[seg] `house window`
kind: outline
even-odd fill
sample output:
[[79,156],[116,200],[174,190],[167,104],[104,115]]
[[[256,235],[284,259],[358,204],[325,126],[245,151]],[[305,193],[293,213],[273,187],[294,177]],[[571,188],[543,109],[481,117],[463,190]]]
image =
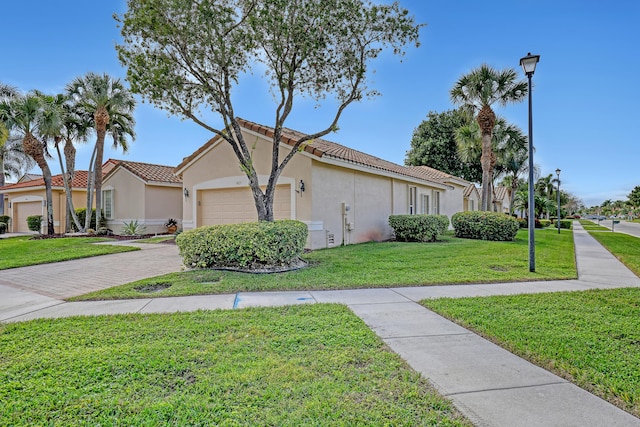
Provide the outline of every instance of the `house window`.
[[436,191],[434,193],[434,213],[438,215],[440,214],[440,192]]
[[113,190],[109,189],[102,192],[102,203],[103,207],[104,215],[106,219],[112,219],[113,211]]
[[409,187],[409,200],[408,213],[412,215],[417,213],[417,205],[416,207],[417,201],[417,188],[415,187]]
[[469,209],[470,211],[474,211],[475,210],[475,206],[474,205],[475,201],[473,200],[469,200]]
[[429,199],[429,195],[423,194],[421,196],[421,213],[424,214],[429,214],[429,205],[430,201]]

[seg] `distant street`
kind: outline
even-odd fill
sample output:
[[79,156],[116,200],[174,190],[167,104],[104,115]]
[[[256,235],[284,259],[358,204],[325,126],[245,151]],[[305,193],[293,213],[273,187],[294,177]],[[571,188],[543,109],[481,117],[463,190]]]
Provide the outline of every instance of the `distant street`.
[[[629,222],[621,219],[619,223],[614,225],[614,231],[617,232],[629,234],[640,238],[640,223]],[[599,224],[610,229],[611,229],[612,225],[612,220],[609,219],[605,220],[598,221],[594,219],[594,222]]]

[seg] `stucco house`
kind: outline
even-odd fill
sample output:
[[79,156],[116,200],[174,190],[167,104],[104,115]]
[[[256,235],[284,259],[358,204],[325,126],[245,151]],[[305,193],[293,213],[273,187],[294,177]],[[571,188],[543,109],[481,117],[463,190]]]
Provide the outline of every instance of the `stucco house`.
[[[317,139],[296,154],[280,176],[275,194],[274,211],[276,219],[296,219],[307,223],[309,231],[308,248],[314,249],[346,244],[384,240],[392,237],[392,230],[388,224],[388,216],[394,214],[443,214],[449,216],[464,209],[465,191],[471,183],[462,179],[425,166],[413,167],[401,166],[333,142]],[[220,137],[214,137],[185,159],[174,170],[183,183],[183,226],[185,230],[207,225],[253,221],[258,218],[246,175],[240,170],[239,163],[228,143]],[[266,184],[270,168],[272,128],[245,120],[239,119],[243,134],[253,149],[254,165],[258,173],[261,186]],[[284,129],[279,147],[281,160],[303,134],[290,129]]]
[[[26,219],[28,216],[39,215],[46,219],[46,191],[44,181],[41,175],[28,174],[28,176],[23,177],[16,183],[3,186],[0,190],[4,197],[5,215],[11,216],[8,232],[29,232]],[[66,222],[66,194],[62,174],[52,176],[52,184],[54,227],[55,233],[63,233]],[[87,171],[75,171],[71,189],[73,202],[75,207],[82,207],[86,206]],[[109,161],[103,165],[103,171],[108,171],[115,166],[115,162]]]
[[115,166],[104,174],[102,188],[103,213],[107,221],[107,226],[118,235],[124,224],[135,220],[146,227],[146,233],[166,233],[164,225],[169,218],[176,219],[179,224],[182,217],[182,181],[173,172],[175,167],[122,160],[109,160],[115,162]]
[[[107,225],[118,235],[124,223],[135,220],[146,226],[147,233],[165,232],[163,225],[170,217],[179,220],[182,216],[182,183],[173,173],[174,167],[121,160],[109,159],[103,165],[103,211],[107,220]],[[0,193],[4,193],[5,203],[5,213],[11,217],[9,232],[28,232],[26,217],[34,215],[41,215],[46,219],[46,198],[44,180],[41,176],[31,179],[21,179],[18,183],[6,185],[0,189]],[[63,234],[66,222],[66,197],[62,175],[54,175],[52,179],[54,222],[54,231]],[[71,188],[74,206],[78,208],[86,206],[87,171],[76,171]]]
[[493,211],[503,213],[510,214],[510,202],[511,188],[504,186],[498,186],[493,188]]

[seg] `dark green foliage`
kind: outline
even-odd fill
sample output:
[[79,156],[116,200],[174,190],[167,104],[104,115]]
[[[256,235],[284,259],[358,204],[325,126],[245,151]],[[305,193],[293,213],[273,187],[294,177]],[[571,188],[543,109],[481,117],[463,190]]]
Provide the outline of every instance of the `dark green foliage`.
[[447,216],[443,215],[391,215],[389,218],[389,224],[394,230],[396,239],[401,241],[422,242],[432,242],[438,240],[448,228],[449,220]]
[[640,186],[636,186],[630,193],[628,196],[629,201],[628,199],[630,205],[634,207],[640,207]]
[[[519,228],[524,229],[528,229],[528,219],[526,218],[517,218],[517,220],[519,224]],[[534,222],[534,227],[537,228],[543,228],[543,224],[540,219],[535,219]]]
[[459,158],[455,134],[456,130],[469,123],[469,117],[459,109],[440,113],[429,112],[427,118],[414,131],[411,143],[411,148],[406,154],[405,164],[412,166],[426,165],[447,173],[460,177],[472,182],[480,182],[482,178],[482,171],[480,163],[474,164],[465,163]]
[[[80,224],[85,224],[86,214],[86,208],[76,208],[75,211],[78,218]],[[90,225],[90,229],[96,230],[96,210],[92,208],[92,215]],[[104,214],[102,214],[99,228],[106,228],[106,219],[104,218]],[[78,231],[73,221],[72,221],[71,225],[73,230],[77,232]]]
[[4,223],[8,225],[10,222],[11,217],[7,215],[0,215],[0,222]]
[[451,221],[454,228],[456,237],[497,241],[513,241],[519,228],[519,222],[515,218],[501,213],[481,211],[470,211],[468,212],[459,212],[453,215]]
[[560,223],[560,228],[565,229],[571,229],[572,227],[573,220],[561,220]]
[[34,231],[40,232],[41,228],[42,219],[42,215],[33,215],[35,216],[31,216],[27,217],[27,222],[29,230]]
[[0,222],[0,234],[4,234],[6,232],[7,228],[7,224],[3,222]]
[[550,220],[542,219],[538,221],[543,229],[544,228],[549,227],[552,223],[552,221]]
[[307,225],[299,221],[289,220],[280,220],[271,222],[264,221],[247,223],[209,226],[185,231],[175,238],[185,265],[189,267],[202,268],[220,267],[225,268],[250,268],[257,269],[276,266],[287,266],[295,263],[303,252],[308,233]]

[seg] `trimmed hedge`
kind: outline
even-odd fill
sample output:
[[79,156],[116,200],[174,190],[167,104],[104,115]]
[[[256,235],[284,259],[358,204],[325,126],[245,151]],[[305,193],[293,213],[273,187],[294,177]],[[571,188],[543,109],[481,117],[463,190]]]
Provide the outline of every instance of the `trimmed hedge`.
[[35,231],[40,232],[41,228],[42,220],[42,215],[35,215],[33,216],[29,216],[27,217],[27,221],[28,229],[31,231]]
[[176,242],[185,266],[195,268],[223,268],[260,269],[293,265],[303,253],[308,233],[307,225],[302,222],[293,220],[279,220],[272,222],[265,221],[237,224],[207,226],[185,231],[176,237]]
[[519,223],[517,219],[502,213],[479,211],[470,211],[468,212],[460,212],[453,215],[451,221],[454,228],[456,237],[484,240],[501,241],[513,241],[519,228]]
[[0,234],[5,234],[7,229],[7,224],[4,222],[0,222]]
[[542,228],[544,228],[549,227],[552,223],[552,221],[550,220],[543,219],[539,220],[540,223]]
[[566,220],[566,219],[560,221],[560,228],[563,229],[571,229],[572,227],[573,220]]
[[0,222],[5,223],[7,226],[10,222],[11,217],[8,215],[0,215]]
[[389,216],[389,225],[393,228],[397,241],[431,242],[436,241],[447,229],[449,225],[449,220],[447,216],[443,215],[425,215],[393,215]]
[[[526,218],[517,218],[517,220],[521,229],[528,229],[528,219]],[[543,226],[540,220],[536,218],[534,221],[534,227],[537,228],[543,228]]]

